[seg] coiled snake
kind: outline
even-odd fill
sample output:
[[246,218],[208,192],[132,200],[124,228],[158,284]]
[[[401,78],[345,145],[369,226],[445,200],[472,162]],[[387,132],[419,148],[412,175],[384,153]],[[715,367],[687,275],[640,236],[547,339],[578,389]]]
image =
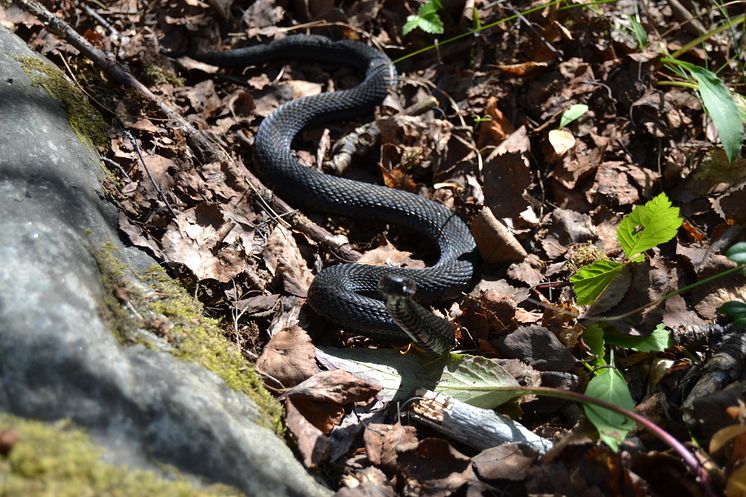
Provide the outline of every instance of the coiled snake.
[[324,174],[302,165],[291,148],[295,136],[305,127],[329,121],[349,118],[370,112],[382,101],[397,77],[394,66],[384,54],[362,43],[349,41],[333,41],[321,36],[295,35],[266,44],[229,51],[192,55],[193,59],[219,66],[243,66],[281,59],[308,60],[351,65],[365,72],[364,80],[355,88],[296,99],[282,105],[262,121],[255,139],[254,154],[257,171],[265,184],[295,207],[348,217],[376,220],[403,226],[426,236],[439,247],[439,259],[434,265],[421,269],[408,269],[356,264],[341,264],[326,268],[316,276],[308,292],[308,302],[317,313],[347,328],[390,341],[412,340],[423,348],[439,354],[447,352],[453,341],[453,329],[448,322],[437,317],[412,300],[416,287],[416,300],[424,304],[456,297],[473,284],[478,259],[474,240],[464,222],[443,205],[410,193]]

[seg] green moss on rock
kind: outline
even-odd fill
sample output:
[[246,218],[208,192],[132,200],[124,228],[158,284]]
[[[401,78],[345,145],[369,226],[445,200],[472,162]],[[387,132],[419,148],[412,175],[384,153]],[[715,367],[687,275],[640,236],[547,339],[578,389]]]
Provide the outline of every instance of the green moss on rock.
[[[250,397],[257,405],[263,414],[258,422],[282,436],[284,432],[281,406],[264,387],[261,379],[251,364],[247,362],[238,349],[225,336],[219,321],[206,317],[201,303],[190,295],[182,286],[157,265],[142,274],[134,275],[148,287],[147,291],[136,288],[134,279],[128,275],[126,266],[119,261],[116,248],[110,243],[94,253],[101,275],[105,292],[98,310],[120,343],[127,345],[141,343],[151,346],[136,329],[148,329],[168,342],[170,353],[178,358],[199,364],[218,375],[229,387]],[[137,311],[135,315],[128,307]]]
[[187,478],[171,468],[167,478],[154,472],[111,465],[102,460],[103,452],[91,442],[86,434],[65,421],[50,424],[23,419],[0,412],[0,431],[9,430],[17,434],[17,439],[5,454],[0,454],[0,494],[4,497],[150,497],[189,497],[193,496],[218,497],[231,497],[244,495],[235,488],[219,484],[199,486],[193,478]]
[[62,71],[53,65],[33,56],[22,56],[16,58],[22,65],[23,69],[33,84],[44,88],[47,93],[61,102],[66,110],[70,126],[82,141],[93,148],[106,145],[107,141],[106,131],[107,125],[100,113],[90,104],[85,93],[67,79]]
[[156,266],[141,276],[145,282],[157,292],[157,296],[146,304],[149,310],[168,319],[171,325],[166,335],[168,342],[174,346],[173,354],[182,359],[198,363],[217,374],[228,386],[249,396],[266,414],[264,421],[267,427],[282,435],[284,430],[282,422],[282,407],[266,390],[261,379],[254,369],[243,357],[240,352],[224,335],[218,321],[204,316],[201,303],[188,294],[180,284],[169,277],[162,268]]

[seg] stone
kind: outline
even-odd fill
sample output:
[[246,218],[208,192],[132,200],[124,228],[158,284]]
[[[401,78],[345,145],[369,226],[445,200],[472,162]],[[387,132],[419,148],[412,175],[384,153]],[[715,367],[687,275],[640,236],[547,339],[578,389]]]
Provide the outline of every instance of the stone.
[[[276,433],[267,427],[269,414],[246,394],[229,387],[224,378],[201,365],[174,357],[172,345],[142,325],[125,337],[114,328],[132,325],[102,318],[113,304],[121,306],[106,286],[101,271],[101,253],[119,254],[133,289],[145,285],[131,276],[154,262],[145,255],[122,246],[115,231],[116,209],[106,201],[100,185],[104,174],[97,155],[81,127],[74,130],[60,101],[31,80],[48,77],[46,69],[39,71],[39,58],[18,38],[0,26],[0,413],[50,422],[67,419],[90,435],[109,463],[168,474],[163,464],[174,466],[198,482],[230,484],[248,495],[281,496],[326,496],[332,493],[308,474]],[[123,307],[115,317],[129,312]],[[4,480],[0,463],[0,488]]]

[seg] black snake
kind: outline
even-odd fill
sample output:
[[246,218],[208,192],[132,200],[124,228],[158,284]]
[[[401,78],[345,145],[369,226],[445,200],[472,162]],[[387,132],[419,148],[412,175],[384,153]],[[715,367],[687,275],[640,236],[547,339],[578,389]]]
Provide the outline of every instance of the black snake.
[[254,153],[257,171],[265,184],[295,207],[348,217],[376,220],[409,228],[431,239],[439,248],[439,259],[434,265],[421,269],[408,269],[356,264],[341,264],[326,268],[316,276],[308,292],[308,302],[317,313],[347,328],[391,341],[413,340],[422,347],[437,353],[446,353],[454,339],[451,325],[413,302],[411,297],[416,287],[416,300],[424,304],[456,297],[471,286],[475,277],[478,258],[474,241],[465,223],[445,206],[414,194],[385,187],[327,175],[302,165],[292,150],[293,140],[302,129],[319,123],[349,118],[370,112],[383,100],[391,86],[396,84],[397,73],[389,58],[379,51],[362,43],[350,41],[334,41],[320,36],[294,35],[271,43],[223,52],[192,55],[193,59],[219,66],[243,66],[281,59],[308,60],[351,65],[365,72],[364,80],[355,88],[296,99],[282,105],[263,120],[256,135]]

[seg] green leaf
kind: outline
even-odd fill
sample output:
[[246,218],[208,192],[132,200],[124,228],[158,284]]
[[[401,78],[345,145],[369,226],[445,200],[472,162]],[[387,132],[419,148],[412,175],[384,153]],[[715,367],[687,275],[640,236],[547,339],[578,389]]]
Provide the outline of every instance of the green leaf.
[[432,356],[417,354],[401,354],[398,350],[384,349],[377,350],[361,348],[343,349],[329,347],[316,348],[317,359],[324,365],[331,368],[341,368],[366,380],[380,385],[384,389],[378,394],[379,399],[386,401],[406,399],[418,388],[422,387],[446,394],[474,406],[492,409],[515,398],[516,394],[495,391],[495,387],[519,386],[518,382],[493,359],[476,356],[453,354],[433,360]]
[[746,315],[746,303],[739,301],[729,301],[720,306],[719,310],[721,313],[729,316]]
[[451,358],[448,362],[440,380],[433,391],[443,393],[474,406],[489,409],[493,409],[515,398],[515,394],[494,390],[495,387],[514,386],[519,386],[517,381],[493,359],[477,356],[451,354]]
[[560,129],[564,128],[572,122],[576,120],[588,111],[589,107],[585,104],[574,104],[563,112],[559,126],[559,130]]
[[615,334],[607,334],[606,339],[607,343],[619,346],[639,352],[661,352],[666,350],[670,347],[671,341],[671,337],[670,333],[663,324],[659,324],[653,332],[649,336],[643,337]]
[[630,214],[623,219],[617,229],[617,236],[628,259],[634,262],[641,262],[644,258],[643,252],[672,239],[676,235],[678,228],[682,225],[682,220],[679,216],[679,208],[672,206],[665,193],[661,193],[643,206],[636,206]]
[[649,42],[647,33],[644,27],[640,23],[636,16],[630,14],[628,17],[631,27],[632,32],[636,40],[638,47],[643,49],[647,47]]
[[[635,424],[630,418],[601,407],[589,404],[583,404],[585,414],[596,428],[602,441],[617,452],[626,435],[634,428]],[[630,410],[634,410],[635,404],[627,387],[626,382],[622,375],[615,368],[607,368],[600,374],[594,377],[589,383],[586,389],[586,395],[597,398]]]
[[438,13],[442,6],[439,0],[430,0],[420,6],[416,15],[411,15],[407,17],[407,21],[403,27],[402,31],[405,36],[416,28],[431,34],[441,34],[444,30],[444,25]]
[[607,364],[605,358],[605,343],[604,332],[602,328],[597,322],[586,327],[583,331],[582,337],[584,342],[589,348],[591,353],[596,356],[596,360],[592,363],[597,367],[606,366]]
[[731,163],[740,155],[744,133],[738,109],[729,89],[717,75],[706,69],[689,63],[686,67],[698,83],[698,91],[706,112],[712,120],[718,132],[719,137],[728,158]]
[[726,252],[726,257],[738,264],[746,264],[746,242],[738,242],[730,247]]
[[589,305],[596,301],[599,296],[618,275],[623,269],[623,264],[613,261],[604,259],[598,260],[578,270],[570,279],[577,298],[577,303],[581,305]]

